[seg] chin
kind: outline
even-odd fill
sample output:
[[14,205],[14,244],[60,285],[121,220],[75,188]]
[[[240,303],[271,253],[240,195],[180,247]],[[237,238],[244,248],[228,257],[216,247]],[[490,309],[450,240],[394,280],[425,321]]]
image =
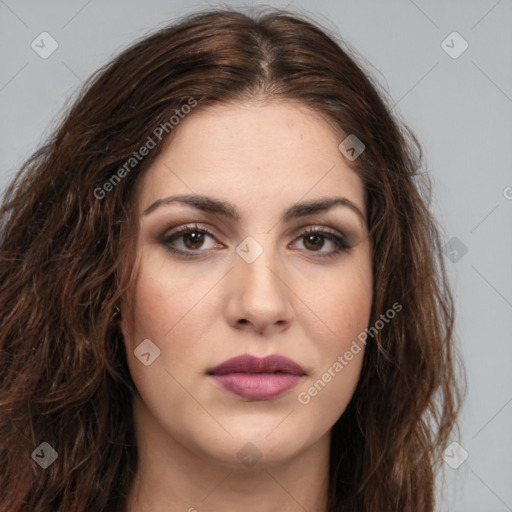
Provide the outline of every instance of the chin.
[[236,431],[230,430],[233,436],[226,439],[227,434],[221,438],[213,438],[198,440],[198,447],[204,455],[214,460],[220,465],[233,470],[248,469],[261,469],[274,467],[285,463],[299,454],[317,441],[305,438],[303,434],[291,432],[289,427],[280,432],[262,431],[256,423],[244,429],[241,425]]

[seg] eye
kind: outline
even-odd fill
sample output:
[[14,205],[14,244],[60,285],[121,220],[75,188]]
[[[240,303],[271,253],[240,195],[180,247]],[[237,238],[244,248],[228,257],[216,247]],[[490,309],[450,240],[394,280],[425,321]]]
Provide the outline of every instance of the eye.
[[[202,252],[220,245],[215,242],[214,235],[207,229],[196,224],[191,226],[187,225],[165,234],[161,239],[161,243],[165,245],[168,250],[173,253],[185,256],[194,256],[193,252]],[[210,243],[205,243],[210,239]]]
[[[352,248],[345,238],[345,237],[340,234],[327,230],[324,228],[311,228],[301,233],[296,240],[301,241],[304,248],[307,252],[315,252],[320,253],[318,257],[333,257],[340,253],[348,250]],[[332,249],[323,250],[326,245],[332,247]]]
[[[210,249],[225,247],[221,244],[216,242],[214,234],[206,227],[196,224],[192,225],[186,225],[171,231],[161,237],[160,241],[166,248],[170,252],[178,256],[189,257],[198,256],[201,252],[206,252]],[[331,258],[352,248],[343,235],[325,228],[312,227],[302,232],[295,240],[294,245],[300,241],[305,251],[309,253],[317,253],[314,257],[322,258],[326,257]]]

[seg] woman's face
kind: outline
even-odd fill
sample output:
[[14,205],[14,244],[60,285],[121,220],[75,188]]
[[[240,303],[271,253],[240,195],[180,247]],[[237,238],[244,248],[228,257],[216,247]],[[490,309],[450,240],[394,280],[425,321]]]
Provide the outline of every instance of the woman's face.
[[[344,411],[357,385],[365,349],[356,337],[368,326],[372,296],[371,248],[366,228],[363,184],[337,148],[343,138],[315,112],[293,101],[261,102],[255,101],[199,109],[181,121],[169,143],[140,181],[136,206],[140,214],[140,231],[137,243],[139,270],[133,294],[133,328],[123,321],[129,368],[140,395],[134,403],[138,429],[161,440],[160,450],[181,451],[229,466],[244,464],[277,464],[316,446],[328,446],[330,429]],[[224,361],[244,355],[254,356],[252,360],[238,360],[219,368]],[[329,208],[314,203],[343,197]],[[280,359],[259,361],[271,355],[283,356],[296,364]],[[187,196],[191,201],[170,201],[174,196]],[[188,233],[175,233],[187,225]]]

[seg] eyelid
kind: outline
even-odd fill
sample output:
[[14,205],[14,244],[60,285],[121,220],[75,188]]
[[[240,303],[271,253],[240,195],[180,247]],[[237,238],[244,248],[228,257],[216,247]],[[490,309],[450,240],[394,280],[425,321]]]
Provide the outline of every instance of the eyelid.
[[216,239],[226,237],[223,231],[213,227],[210,227],[200,221],[190,222],[184,222],[178,225],[179,221],[176,221],[164,230],[163,233],[159,238],[167,238],[183,231],[186,232],[196,230],[205,232]]
[[[337,229],[325,226],[316,225],[310,225],[299,229],[290,244],[293,244],[302,238],[312,234],[319,234],[335,245],[335,249],[330,251],[305,251],[317,259],[334,257],[353,248],[346,235],[341,231]],[[185,224],[167,231],[158,239],[170,252],[179,256],[188,257],[197,257],[205,253],[209,253],[213,249],[182,250],[184,249],[171,248],[171,241],[184,235],[184,234],[196,231],[205,234],[213,239],[217,245],[220,244],[224,246],[224,243],[218,241],[216,235],[208,227],[196,222],[195,223]]]
[[[214,231],[214,230],[199,222],[194,222],[182,225],[173,228],[168,228],[160,238],[168,239],[173,236],[195,230],[199,231],[203,231],[210,236],[214,238],[218,238]],[[347,240],[346,234],[342,231],[338,229],[321,225],[308,225],[294,230],[295,233],[293,241],[300,237],[310,233],[327,233]],[[289,232],[286,236],[290,236]]]
[[353,245],[348,241],[348,237],[342,232],[338,230],[324,226],[311,226],[307,228],[303,228],[294,239],[292,243],[295,243],[299,240],[309,235],[319,234],[336,246],[336,249],[329,251],[306,251],[313,254],[323,255],[317,257],[326,257],[333,256],[341,252],[347,251],[353,248]]
[[[217,235],[213,231],[213,230],[199,223],[190,223],[166,230],[158,239],[163,243],[169,243],[170,240],[181,235],[191,232],[196,231],[201,232],[209,236],[214,239],[216,243],[222,243],[217,240]],[[196,251],[199,252],[206,252],[204,251]]]

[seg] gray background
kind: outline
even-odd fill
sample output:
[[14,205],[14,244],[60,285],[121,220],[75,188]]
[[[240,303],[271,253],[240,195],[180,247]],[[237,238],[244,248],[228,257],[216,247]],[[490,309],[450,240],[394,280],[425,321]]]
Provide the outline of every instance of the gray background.
[[[446,484],[439,487],[439,510],[463,512],[512,511],[512,371],[512,291],[512,242],[511,231],[512,205],[512,0],[434,1],[419,0],[371,1],[285,0],[265,4],[305,13],[346,39],[359,53],[364,65],[389,91],[397,113],[413,128],[426,152],[426,168],[435,182],[432,207],[443,226],[450,275],[454,288],[458,315],[456,329],[468,376],[468,393],[461,420],[461,438],[453,437],[470,455],[456,470],[444,462]],[[110,0],[26,1],[0,0],[0,108],[2,113],[0,191],[15,171],[50,131],[55,120],[84,79],[137,38],[198,8],[257,5],[252,3],[212,3],[163,0],[130,1]],[[44,60],[30,46],[43,30],[49,32],[60,46],[51,56]],[[462,41],[446,37],[454,31],[460,33],[470,46],[455,59],[444,50],[459,53]],[[449,461],[460,459],[461,449],[449,452]]]

